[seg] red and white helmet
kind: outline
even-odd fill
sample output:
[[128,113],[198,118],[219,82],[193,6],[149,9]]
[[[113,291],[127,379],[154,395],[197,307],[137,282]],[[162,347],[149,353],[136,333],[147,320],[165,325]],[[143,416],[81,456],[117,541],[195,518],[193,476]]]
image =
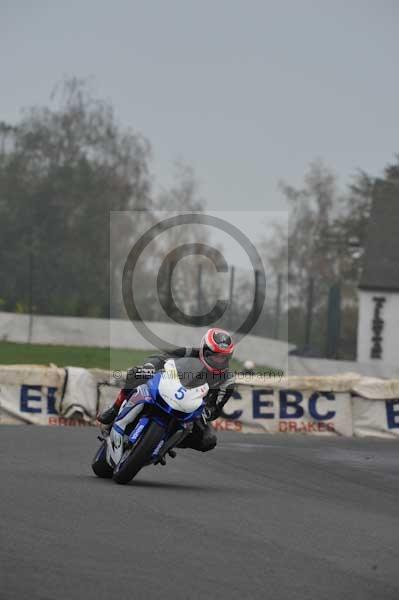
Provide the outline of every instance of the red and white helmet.
[[209,371],[215,373],[227,370],[229,365],[229,361],[233,354],[235,346],[229,333],[223,329],[215,328],[210,328],[203,337],[200,344],[199,353],[200,359]]

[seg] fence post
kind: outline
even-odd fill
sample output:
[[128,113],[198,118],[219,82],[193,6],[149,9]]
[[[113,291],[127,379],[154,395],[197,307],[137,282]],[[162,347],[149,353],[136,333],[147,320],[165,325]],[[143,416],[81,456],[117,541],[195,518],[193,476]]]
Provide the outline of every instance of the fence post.
[[274,338],[279,339],[280,318],[281,314],[281,303],[282,281],[282,274],[279,274],[277,278],[277,289],[276,302],[275,311],[274,334]]
[[326,358],[338,359],[339,351],[340,332],[341,320],[341,290],[340,283],[338,282],[330,287],[328,299],[327,320]]
[[[260,307],[259,305],[260,303],[260,286],[265,287],[266,283],[263,272],[257,269],[254,271],[255,279],[254,292],[253,313],[254,317]],[[253,325],[252,331],[258,335],[262,335],[262,321],[259,321],[259,317],[261,316],[261,314]]]
[[34,310],[34,258],[33,235],[31,230],[30,237],[29,261],[28,266],[29,271],[28,280],[28,308],[29,314],[28,337],[27,341],[29,344],[32,342]]
[[314,280],[311,276],[309,279],[307,301],[306,317],[305,328],[305,337],[304,346],[306,350],[310,350],[311,338],[311,332],[313,315],[314,293]]

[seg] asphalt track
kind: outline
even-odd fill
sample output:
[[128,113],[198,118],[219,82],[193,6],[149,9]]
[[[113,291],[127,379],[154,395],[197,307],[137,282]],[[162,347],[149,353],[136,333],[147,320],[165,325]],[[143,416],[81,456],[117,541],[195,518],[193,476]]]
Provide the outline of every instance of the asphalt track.
[[298,599],[399,600],[399,443],[374,440],[319,439],[315,437],[220,434],[218,447],[205,455],[184,449],[165,467],[147,467],[130,486],[120,486],[92,475],[89,464],[97,445],[95,429],[1,426],[0,431],[0,543],[0,600],[25,598],[35,600],[128,598],[133,599]]

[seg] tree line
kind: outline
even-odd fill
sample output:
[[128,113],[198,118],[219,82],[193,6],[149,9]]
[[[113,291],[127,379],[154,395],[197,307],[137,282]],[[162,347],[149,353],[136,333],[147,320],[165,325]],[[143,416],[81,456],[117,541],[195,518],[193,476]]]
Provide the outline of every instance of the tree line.
[[[0,310],[97,317],[124,316],[120,297],[113,298],[113,278],[120,284],[121,260],[138,230],[156,220],[156,211],[189,210],[202,211],[206,203],[198,195],[193,171],[188,166],[178,165],[172,186],[156,194],[151,167],[151,144],[143,135],[119,125],[111,104],[96,97],[86,81],[71,77],[59,84],[53,92],[51,105],[27,110],[17,124],[0,123]],[[357,310],[356,292],[372,199],[375,177],[361,170],[355,173],[345,191],[340,192],[336,174],[319,160],[310,164],[301,187],[296,188],[283,181],[280,186],[289,208],[289,225],[287,230],[278,225],[259,240],[268,269],[268,303],[256,328],[256,333],[271,336],[276,335],[303,347],[303,331],[310,281],[312,285],[314,320],[319,325],[313,328],[311,351],[323,356],[326,334],[326,302],[331,286],[338,281],[343,295],[341,328],[343,357],[352,357],[356,338]],[[171,232],[157,247],[151,259],[141,266],[139,288],[146,319],[162,318],[153,295],[146,287],[147,276],[154,268],[154,261],[160,261],[176,243],[176,233]],[[178,303],[192,309],[198,308],[199,274],[191,269],[179,270],[174,287]],[[219,292],[208,263],[204,261],[200,269],[204,308],[209,309]],[[236,275],[235,314],[240,315],[251,301],[246,296],[248,280]],[[189,227],[179,233],[179,243],[206,243],[207,235]],[[110,239],[110,211],[139,211],[134,218],[129,214],[118,223],[118,235]],[[388,180],[399,180],[399,158],[386,167],[382,176]],[[274,299],[279,293],[280,297],[278,334],[275,327],[276,309]],[[110,243],[115,263],[110,265]],[[278,289],[277,282],[288,282]]]
[[[303,354],[318,356],[328,356],[328,306],[331,290],[339,286],[340,302],[339,326],[340,347],[337,358],[354,359],[356,354],[357,324],[357,287],[359,283],[376,178],[362,170],[355,172],[345,190],[340,191],[336,174],[319,159],[310,164],[301,187],[295,188],[283,181],[280,186],[288,205],[289,216],[287,229],[283,229],[277,225],[272,232],[264,241],[265,255],[275,280],[282,274],[285,283],[282,316],[282,336],[298,346]],[[399,154],[395,161],[384,168],[382,179],[399,182]],[[311,290],[312,313],[311,318],[312,326],[310,346],[306,348],[306,325],[310,286]]]
[[[110,316],[110,244],[109,227],[110,211],[140,211],[148,214],[157,209],[183,208],[197,211],[200,207],[193,171],[183,165],[178,166],[173,186],[157,195],[153,194],[153,178],[151,172],[151,144],[142,134],[120,127],[110,103],[97,98],[86,81],[72,78],[64,81],[54,90],[51,106],[28,109],[16,125],[0,122],[0,310],[46,314],[106,317]],[[122,237],[112,243],[122,246],[130,237],[131,231],[140,225],[128,215],[120,232]]]

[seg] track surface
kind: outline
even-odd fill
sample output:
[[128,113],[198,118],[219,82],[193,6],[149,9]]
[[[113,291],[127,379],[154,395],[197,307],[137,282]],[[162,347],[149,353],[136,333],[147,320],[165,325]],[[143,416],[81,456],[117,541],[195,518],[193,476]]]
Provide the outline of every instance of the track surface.
[[329,439],[283,436],[221,434],[218,449],[205,455],[184,449],[165,467],[151,467],[142,471],[135,482],[125,487],[93,477],[89,465],[97,445],[95,430],[15,426],[0,426],[0,600],[20,598],[34,600],[129,598],[150,600],[155,599],[304,599],[399,600],[399,443],[385,441]]

